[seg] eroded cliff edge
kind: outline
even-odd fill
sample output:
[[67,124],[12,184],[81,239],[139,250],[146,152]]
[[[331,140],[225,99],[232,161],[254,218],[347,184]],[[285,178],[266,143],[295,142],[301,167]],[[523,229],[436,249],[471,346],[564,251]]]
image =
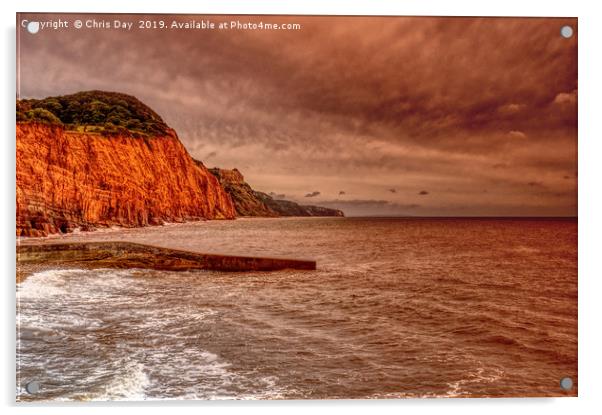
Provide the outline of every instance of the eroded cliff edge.
[[[340,210],[310,205],[301,205],[292,201],[274,198],[268,194],[259,191],[253,190],[239,170],[235,168],[231,170],[216,168],[210,168],[209,171],[217,178],[223,187],[230,195],[238,216],[272,217],[291,216],[298,216],[303,217],[310,216],[321,217],[332,216],[343,217],[344,213]],[[198,165],[203,166],[200,161],[195,160]]]
[[98,227],[118,225],[128,227],[204,219],[232,219],[236,213],[230,197],[223,189],[216,178],[206,169],[193,161],[173,130],[157,134],[141,134],[135,137],[128,131],[114,131],[109,135],[68,129],[63,125],[30,120],[16,123],[16,232],[18,236],[43,236],[53,233],[68,232],[76,228],[88,230]]

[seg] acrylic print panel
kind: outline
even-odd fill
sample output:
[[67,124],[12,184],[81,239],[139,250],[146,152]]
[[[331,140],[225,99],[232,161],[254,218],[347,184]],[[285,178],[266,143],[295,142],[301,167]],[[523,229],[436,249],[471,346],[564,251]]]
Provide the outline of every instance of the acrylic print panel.
[[547,397],[577,396],[577,18],[509,18],[40,14],[17,14],[18,95],[16,104],[17,364],[16,393],[18,401],[220,399],[326,399],[435,397]]

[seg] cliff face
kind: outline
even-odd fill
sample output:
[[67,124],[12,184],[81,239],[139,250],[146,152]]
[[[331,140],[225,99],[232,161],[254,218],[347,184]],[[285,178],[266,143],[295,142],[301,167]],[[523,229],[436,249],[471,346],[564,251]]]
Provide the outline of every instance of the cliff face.
[[218,180],[225,190],[231,197],[235,207],[238,216],[276,217],[280,215],[275,211],[271,209],[260,199],[256,196],[256,192],[244,181],[244,177],[237,169],[229,170],[213,168],[209,170]]
[[84,230],[100,226],[140,226],[189,220],[234,218],[236,214],[231,198],[222,188],[216,178],[203,166],[195,164],[172,129],[160,136],[138,138],[116,134],[105,136],[95,133],[68,131],[60,125],[25,122],[16,125],[16,174],[17,236],[44,236],[51,233],[68,232],[78,227]]
[[215,168],[208,170],[217,177],[220,183],[231,196],[238,215],[243,216],[275,217],[282,216],[344,216],[343,212],[339,210],[315,206],[310,206],[300,205],[292,201],[275,199],[265,193],[253,190],[248,183],[245,182],[243,175],[236,169],[230,170]]

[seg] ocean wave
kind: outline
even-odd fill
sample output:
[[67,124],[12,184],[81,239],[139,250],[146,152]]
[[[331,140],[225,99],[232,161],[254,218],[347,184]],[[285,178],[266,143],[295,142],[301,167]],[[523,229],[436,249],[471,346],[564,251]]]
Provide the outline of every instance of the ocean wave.
[[536,254],[541,252],[541,250],[537,248],[532,247],[523,245],[518,245],[520,246],[511,247],[506,249],[506,251],[511,253],[515,253],[528,254],[526,255],[532,254]]
[[479,342],[492,343],[497,345],[512,346],[524,346],[519,342],[515,339],[507,336],[496,334],[497,335],[492,335],[478,339]]
[[[515,394],[559,394],[557,381],[549,382],[551,370],[577,379],[576,269],[550,261],[546,267],[524,255],[504,252],[508,246],[530,245],[520,225],[504,240],[481,240],[488,233],[478,232],[473,258],[458,257],[458,249],[442,249],[440,227],[433,228],[432,243],[414,244],[425,228],[404,220],[402,227],[374,225],[363,234],[340,220],[340,236],[357,234],[367,241],[375,237],[372,254],[361,247],[332,239],[332,234],[316,232],[308,220],[289,234],[291,221],[270,221],[291,238],[261,238],[263,227],[252,220],[120,231],[111,237],[203,249],[263,250],[281,254],[290,251],[319,260],[316,272],[239,273],[191,272],[174,273],[149,270],[53,270],[31,275],[17,285],[19,335],[17,339],[18,372],[29,379],[33,376],[44,385],[41,395],[23,395],[23,400],[123,400],[381,398],[488,396]],[[545,241],[537,246],[547,253]],[[456,226],[448,236],[456,238]]]
[[104,392],[97,396],[92,398],[92,400],[146,400],[146,388],[150,386],[151,382],[143,364],[136,362],[131,362],[125,366],[123,372],[114,377],[108,385],[106,385]]
[[37,300],[66,295],[69,291],[66,285],[65,277],[85,273],[87,270],[79,269],[52,269],[34,273],[17,285],[17,301],[22,300]]
[[444,395],[446,397],[455,397],[470,396],[474,394],[475,386],[495,383],[503,377],[505,372],[502,369],[493,367],[486,367],[480,362],[478,362],[479,366],[472,371],[469,371],[464,378],[458,380],[447,384],[449,388]]

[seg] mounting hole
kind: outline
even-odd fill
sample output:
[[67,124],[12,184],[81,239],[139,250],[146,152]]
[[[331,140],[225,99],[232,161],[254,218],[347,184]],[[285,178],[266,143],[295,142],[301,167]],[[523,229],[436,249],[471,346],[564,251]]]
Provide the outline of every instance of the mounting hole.
[[26,384],[25,388],[28,393],[33,394],[38,393],[40,389],[40,382],[36,381],[31,381]]
[[30,21],[32,22],[28,22],[27,27],[27,31],[31,34],[35,34],[39,32],[40,26],[39,22],[35,21]]
[[573,380],[569,377],[565,377],[560,380],[560,386],[563,390],[568,391],[572,389],[573,387]]
[[561,36],[567,39],[572,37],[573,35],[573,29],[571,26],[567,25],[566,25],[562,27],[560,31]]

